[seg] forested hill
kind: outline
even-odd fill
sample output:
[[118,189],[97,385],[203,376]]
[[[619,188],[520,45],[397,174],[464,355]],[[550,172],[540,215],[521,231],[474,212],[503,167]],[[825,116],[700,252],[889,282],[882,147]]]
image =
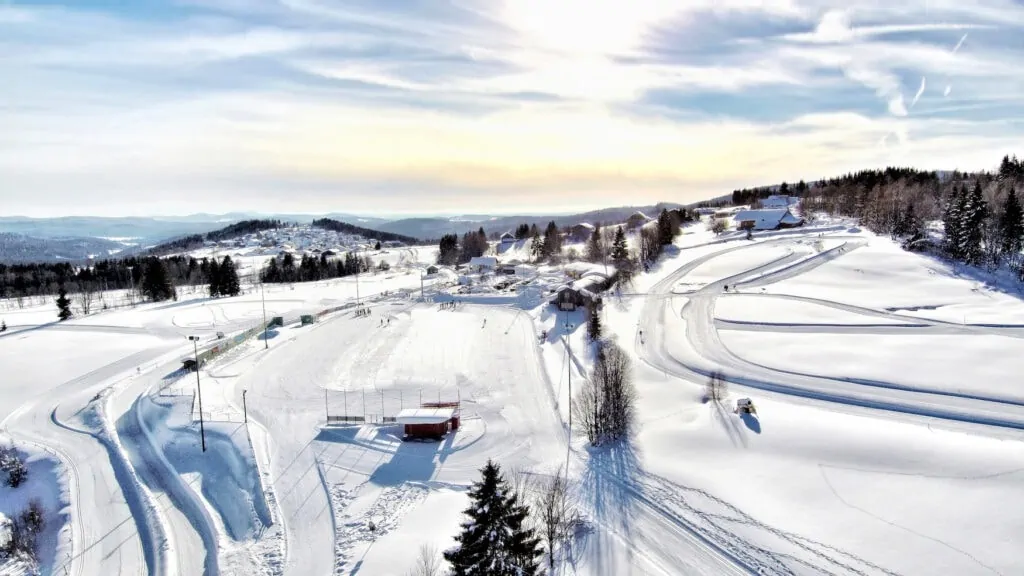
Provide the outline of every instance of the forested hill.
[[155,255],[162,255],[177,252],[183,252],[199,248],[207,241],[221,241],[260,231],[280,228],[285,225],[279,220],[267,219],[253,219],[240,221],[220,229],[203,234],[195,234],[162,243],[150,249],[149,253]]
[[367,239],[382,241],[393,241],[402,242],[408,244],[416,244],[420,242],[418,239],[412,237],[399,234],[379,231],[361,227],[328,218],[313,220],[312,226],[341,233],[361,236]]

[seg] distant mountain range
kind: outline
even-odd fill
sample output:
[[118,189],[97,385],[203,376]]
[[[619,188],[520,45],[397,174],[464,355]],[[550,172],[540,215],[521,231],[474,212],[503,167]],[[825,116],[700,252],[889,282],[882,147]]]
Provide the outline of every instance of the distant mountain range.
[[261,214],[257,213],[199,214],[174,217],[84,217],[33,218],[14,216],[0,217],[0,262],[21,262],[62,260],[79,261],[92,257],[102,258],[115,255],[126,255],[147,249],[160,243],[190,235],[207,233],[245,219],[277,219],[289,223],[309,223],[316,219],[327,218],[361,227],[426,240],[435,240],[446,234],[460,234],[483,227],[487,233],[510,231],[521,223],[534,224],[542,227],[552,220],[561,227],[582,222],[596,223],[621,222],[638,210],[653,217],[664,207],[675,208],[680,204],[660,204],[651,206],[609,208],[576,214],[499,216],[477,214],[439,217],[383,218],[342,213],[320,214]]

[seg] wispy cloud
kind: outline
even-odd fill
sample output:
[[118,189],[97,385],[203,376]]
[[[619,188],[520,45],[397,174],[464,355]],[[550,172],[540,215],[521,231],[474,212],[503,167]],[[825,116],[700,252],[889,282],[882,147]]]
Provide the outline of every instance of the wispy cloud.
[[1024,10],[1009,0],[987,0],[967,6],[955,0],[853,4],[823,0],[610,0],[606,2],[517,0],[388,1],[374,0],[171,0],[121,5],[87,0],[66,5],[0,4],[0,75],[6,82],[0,93],[0,199],[10,211],[38,213],[98,211],[97,197],[110,212],[187,211],[245,207],[303,210],[410,210],[519,208],[558,196],[560,207],[621,203],[624,190],[632,201],[687,200],[726,192],[736,186],[829,175],[833,172],[899,161],[937,168],[986,168],[1019,143],[1024,71],[1017,69]]

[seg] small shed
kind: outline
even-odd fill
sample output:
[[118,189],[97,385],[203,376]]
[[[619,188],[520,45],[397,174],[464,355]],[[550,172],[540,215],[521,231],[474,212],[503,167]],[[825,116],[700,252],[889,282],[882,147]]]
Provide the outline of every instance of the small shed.
[[437,266],[433,265],[431,265],[426,268],[426,274],[429,275],[433,275],[437,274],[439,270]]
[[458,426],[458,416],[457,409],[452,407],[421,407],[401,410],[396,417],[396,422],[403,427],[404,439],[430,438],[439,439]]

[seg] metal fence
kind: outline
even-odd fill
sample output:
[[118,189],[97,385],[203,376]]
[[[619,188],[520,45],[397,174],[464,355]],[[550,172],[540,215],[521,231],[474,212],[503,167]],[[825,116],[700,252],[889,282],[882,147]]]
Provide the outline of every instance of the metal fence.
[[458,387],[448,386],[442,388],[428,389],[373,390],[369,389],[354,391],[325,390],[324,399],[325,419],[328,424],[364,423],[375,424],[391,424],[396,422],[395,418],[403,409],[425,407],[444,408],[448,407],[455,408],[461,406],[461,394]]

